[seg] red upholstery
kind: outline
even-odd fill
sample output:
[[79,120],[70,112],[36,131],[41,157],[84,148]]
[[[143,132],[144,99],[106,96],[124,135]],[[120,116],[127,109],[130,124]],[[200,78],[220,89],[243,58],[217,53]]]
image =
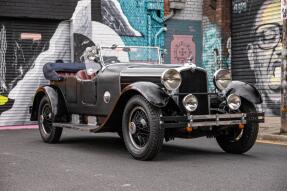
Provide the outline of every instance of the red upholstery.
[[95,74],[89,75],[88,75],[86,70],[81,70],[77,72],[76,77],[82,80],[90,80],[95,77]]
[[57,72],[58,75],[62,77],[71,77],[75,76],[75,73],[59,72]]

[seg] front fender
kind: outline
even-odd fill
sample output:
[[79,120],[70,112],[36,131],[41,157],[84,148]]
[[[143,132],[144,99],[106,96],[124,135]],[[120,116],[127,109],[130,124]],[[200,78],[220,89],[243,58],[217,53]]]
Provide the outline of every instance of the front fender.
[[252,103],[256,104],[260,104],[262,103],[262,99],[261,95],[257,89],[253,86],[247,83],[239,81],[232,81],[222,93],[227,97],[231,94],[235,94],[247,100]]
[[125,106],[132,96],[137,95],[142,95],[150,103],[154,106],[160,108],[166,107],[169,101],[169,95],[164,92],[159,86],[153,83],[149,82],[136,82],[125,87],[122,91],[121,95],[117,101],[117,102],[114,108],[110,113],[103,124],[101,124],[101,130],[108,131],[121,131],[117,125],[122,123],[122,117],[124,110]]
[[156,107],[162,108],[166,106],[167,106],[170,96],[164,92],[161,88],[160,86],[151,82],[137,82],[132,84],[131,84],[124,88],[122,95],[129,91],[135,91],[142,95],[148,101],[153,105]]
[[31,115],[31,121],[37,121],[38,112],[40,101],[41,103],[42,98],[46,96],[49,100],[52,108],[52,112],[55,118],[55,122],[56,121],[63,115],[66,110],[65,109],[65,102],[61,93],[60,90],[53,86],[43,86],[39,88],[38,88],[34,97]]

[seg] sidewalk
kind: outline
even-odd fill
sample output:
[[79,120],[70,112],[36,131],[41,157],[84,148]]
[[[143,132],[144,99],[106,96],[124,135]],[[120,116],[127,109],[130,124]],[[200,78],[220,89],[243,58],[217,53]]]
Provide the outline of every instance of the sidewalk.
[[287,144],[287,133],[285,134],[280,134],[281,122],[281,121],[280,117],[266,117],[265,119],[265,123],[261,124],[260,123],[260,128],[258,138],[259,141],[266,141],[277,142]]

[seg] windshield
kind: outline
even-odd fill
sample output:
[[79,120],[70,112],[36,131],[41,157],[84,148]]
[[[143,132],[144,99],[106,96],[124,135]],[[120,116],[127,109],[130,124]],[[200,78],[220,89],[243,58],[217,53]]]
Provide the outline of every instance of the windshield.
[[121,63],[143,63],[156,64],[160,64],[160,53],[159,48],[155,47],[101,47],[101,55],[103,63],[106,65]]

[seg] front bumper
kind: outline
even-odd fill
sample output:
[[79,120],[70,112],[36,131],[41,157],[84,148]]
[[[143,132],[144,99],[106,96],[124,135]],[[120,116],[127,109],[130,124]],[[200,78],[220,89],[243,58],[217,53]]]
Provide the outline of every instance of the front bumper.
[[200,127],[221,126],[225,126],[236,125],[252,123],[264,123],[264,113],[241,113],[237,114],[223,114],[205,115],[201,115],[179,116],[161,116],[160,119],[161,126],[165,128],[175,128],[196,127]]

